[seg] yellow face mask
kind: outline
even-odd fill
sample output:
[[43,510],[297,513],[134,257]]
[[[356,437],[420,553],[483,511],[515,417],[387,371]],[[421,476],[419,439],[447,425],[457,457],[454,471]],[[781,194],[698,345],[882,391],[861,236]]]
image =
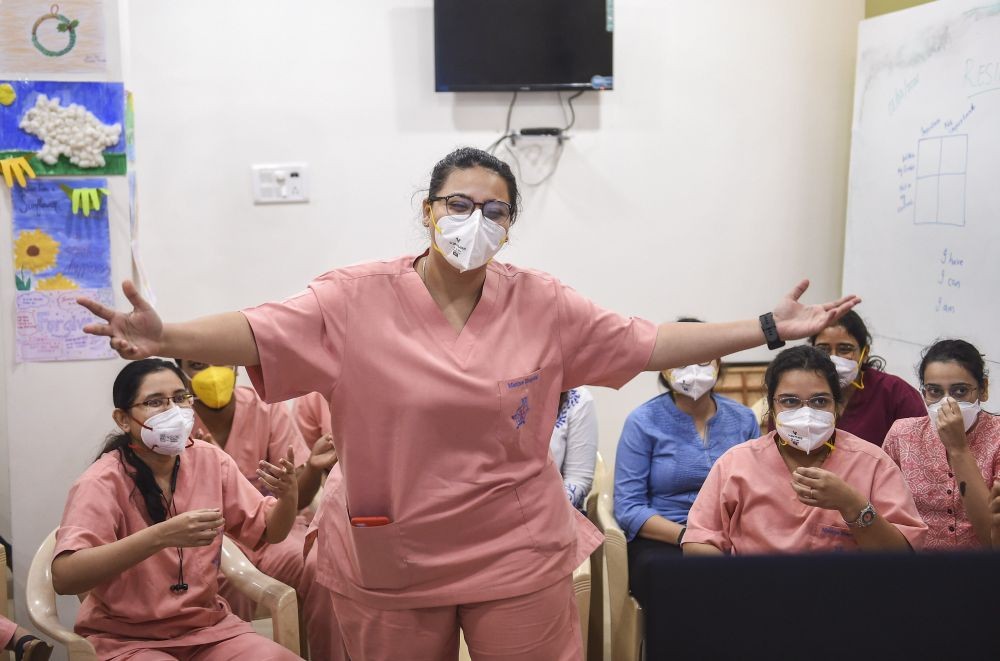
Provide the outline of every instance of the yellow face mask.
[[210,366],[196,374],[191,380],[192,389],[199,400],[207,406],[214,409],[221,409],[231,402],[235,386],[236,376],[234,369],[228,367]]

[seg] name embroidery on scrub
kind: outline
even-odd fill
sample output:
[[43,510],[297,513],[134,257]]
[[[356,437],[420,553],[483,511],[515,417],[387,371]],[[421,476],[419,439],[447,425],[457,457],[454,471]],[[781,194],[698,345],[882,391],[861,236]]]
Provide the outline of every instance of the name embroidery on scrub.
[[539,380],[540,376],[537,374],[528,377],[507,382],[508,390],[520,387],[534,382]]
[[520,405],[513,415],[511,417],[514,421],[516,425],[516,429],[520,429],[525,424],[528,413],[530,409],[527,396],[522,397]]

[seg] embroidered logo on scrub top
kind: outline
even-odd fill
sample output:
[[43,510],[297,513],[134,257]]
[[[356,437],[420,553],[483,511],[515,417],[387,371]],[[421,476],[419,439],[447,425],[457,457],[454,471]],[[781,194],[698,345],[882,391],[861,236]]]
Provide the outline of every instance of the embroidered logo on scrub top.
[[522,397],[520,405],[513,415],[510,417],[514,420],[517,429],[520,429],[526,422],[527,415],[530,410],[528,402],[528,397]]

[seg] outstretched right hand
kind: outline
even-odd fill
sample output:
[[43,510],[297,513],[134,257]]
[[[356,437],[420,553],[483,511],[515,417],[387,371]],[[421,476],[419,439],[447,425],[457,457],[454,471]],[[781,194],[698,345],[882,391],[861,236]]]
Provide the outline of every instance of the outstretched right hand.
[[89,298],[79,297],[76,302],[107,322],[89,324],[83,327],[83,331],[89,334],[110,337],[110,345],[123,359],[134,360],[159,355],[163,333],[163,325],[159,316],[153,308],[138,292],[134,284],[129,280],[125,280],[122,285],[123,292],[133,307],[132,311],[126,314],[107,307]]
[[157,524],[160,544],[163,548],[180,547],[193,547],[210,545],[220,533],[224,525],[224,520],[219,509],[199,509],[181,513],[162,522]]

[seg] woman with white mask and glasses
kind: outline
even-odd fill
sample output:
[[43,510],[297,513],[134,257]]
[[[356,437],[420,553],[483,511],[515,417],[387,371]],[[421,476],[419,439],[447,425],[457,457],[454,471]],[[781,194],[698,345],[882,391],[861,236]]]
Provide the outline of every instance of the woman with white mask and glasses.
[[901,378],[884,371],[885,363],[883,358],[871,354],[872,339],[865,323],[856,311],[852,310],[836,322],[810,338],[810,344],[830,355],[837,370],[843,395],[843,411],[838,421],[838,428],[877,445],[881,446],[888,430],[896,420],[925,415],[924,407],[919,393]]
[[223,532],[251,547],[282,541],[292,527],[297,510],[297,486],[292,464],[285,457],[275,464],[260,462],[257,474],[274,496],[263,497],[240,471],[234,461],[217,446],[190,438],[194,417],[191,394],[177,365],[163,360],[148,359],[131,362],[121,370],[113,386],[115,434],[109,436],[100,455],[71,488],[58,532],[51,570],[54,590],[60,594],[87,594],[77,616],[75,630],[94,644],[98,658],[161,661],[172,659],[298,659],[294,653],[255,633],[251,625],[235,616],[219,594],[218,566]]
[[841,407],[841,389],[835,366],[825,353],[808,345],[786,349],[773,360],[765,375],[768,403],[777,431],[734,447],[716,461],[691,510],[683,543],[684,555],[746,554],[846,550],[898,551],[921,548],[926,529],[898,467],[882,450],[835,426]]
[[[630,590],[644,607],[657,596],[646,591],[649,573],[655,571],[660,558],[679,554],[689,510],[715,461],[729,448],[761,434],[751,409],[713,392],[720,373],[721,359],[703,363],[662,371],[658,380],[666,392],[642,404],[628,416],[619,441],[615,461],[614,506],[615,516],[628,541]],[[680,318],[678,322],[701,323],[697,318]]]
[[[225,365],[244,365],[262,398],[271,403],[319,391],[333,410],[332,433],[344,480],[324,493],[318,533],[318,581],[333,592],[334,608],[351,659],[455,659],[458,654],[458,631],[462,630],[473,658],[567,661],[583,658],[571,573],[602,541],[596,529],[571,506],[548,449],[560,393],[581,385],[622,386],[640,372],[698,363],[758,345],[811,336],[858,302],[854,296],[810,307],[797,302],[809,284],[805,280],[761,318],[720,324],[656,324],[604,310],[548,274],[495,261],[519,215],[518,185],[508,165],[484,151],[463,147],[435,165],[421,208],[430,248],[424,253],[337,269],[317,278],[306,291],[281,302],[178,324],[165,324],[128,282],[124,290],[134,309],[124,314],[85,299],[80,302],[107,322],[87,326],[87,332],[111,337],[111,346],[127,357],[157,354]],[[378,200],[363,209],[366,219],[379,212]],[[552,245],[551,251],[572,251],[572,246]]]
[[937,342],[924,351],[918,374],[926,407],[926,415],[897,421],[888,434],[883,448],[900,467],[922,517],[929,527],[925,549],[946,550],[989,547],[994,545],[991,536],[990,488],[997,485],[1000,474],[1000,417],[981,410],[980,403],[988,400],[988,379],[984,358],[972,344],[959,339],[945,339]]

